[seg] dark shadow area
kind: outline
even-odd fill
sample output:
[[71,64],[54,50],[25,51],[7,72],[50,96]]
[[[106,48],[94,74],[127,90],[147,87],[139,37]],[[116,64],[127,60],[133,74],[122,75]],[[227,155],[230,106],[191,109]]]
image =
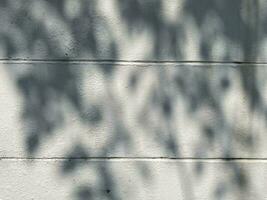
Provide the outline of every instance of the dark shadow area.
[[[10,24],[5,24],[8,28],[0,32],[0,43],[5,47],[4,58],[15,58],[19,57],[30,58],[39,56],[43,58],[57,58],[58,62],[44,63],[35,63],[30,66],[20,66],[27,68],[27,73],[21,73],[19,67],[15,67],[9,70],[23,99],[23,107],[20,119],[30,128],[25,130],[25,148],[29,157],[34,157],[38,152],[42,143],[49,141],[58,130],[66,125],[65,114],[65,105],[69,106],[76,115],[79,122],[93,127],[105,122],[108,109],[112,119],[112,128],[109,132],[108,140],[97,156],[102,157],[111,156],[119,145],[126,147],[126,152],[138,147],[133,144],[131,133],[129,126],[121,113],[121,106],[112,90],[119,67],[114,63],[73,64],[73,59],[80,58],[86,58],[87,54],[95,60],[101,60],[106,58],[119,59],[119,45],[114,36],[110,25],[103,16],[98,13],[97,0],[79,0],[80,11],[70,18],[66,13],[66,1],[44,1],[44,9],[51,9],[51,16],[35,15],[31,13],[35,4],[31,1],[22,1],[16,5],[9,1],[0,1],[0,9],[11,18]],[[223,105],[226,96],[233,87],[231,74],[237,74],[242,84],[242,89],[249,104],[250,113],[256,113],[267,117],[267,108],[257,80],[257,67],[252,64],[234,64],[215,68],[212,64],[203,64],[203,66],[157,67],[154,74],[157,84],[151,88],[138,119],[138,125],[143,128],[150,137],[154,139],[164,153],[170,157],[181,157],[180,147],[178,143],[180,133],[173,121],[180,114],[175,112],[177,99],[182,99],[185,103],[186,111],[193,121],[197,121],[200,126],[204,142],[199,144],[199,148],[194,149],[194,157],[201,158],[207,158],[206,149],[207,145],[220,144],[223,151],[223,158],[229,159],[235,157],[232,144],[228,141],[218,141],[227,135],[231,135],[234,129],[227,119]],[[147,59],[165,60],[166,56],[176,60],[182,59],[186,43],[184,42],[187,19],[193,20],[200,38],[199,51],[199,57],[210,62],[213,54],[212,48],[217,36],[229,42],[240,46],[242,61],[251,61],[256,60],[258,51],[257,46],[261,42],[258,36],[258,17],[259,8],[258,1],[226,0],[186,0],[183,5],[184,19],[172,24],[163,16],[163,0],[116,0],[117,11],[127,29],[129,35],[137,34],[145,29],[150,33],[153,48]],[[98,174],[99,182],[97,186],[77,185],[74,189],[75,197],[80,200],[91,199],[109,199],[116,200],[121,199],[115,179],[108,162],[98,162],[95,167]],[[98,67],[98,73],[104,77],[104,87],[107,94],[105,105],[85,99],[80,87],[83,87],[84,72],[94,67]],[[231,162],[224,167],[233,174],[228,182],[219,182],[214,193],[214,199],[224,199],[225,194],[232,185],[236,186],[240,192],[245,194],[239,199],[246,199],[245,193],[250,186],[245,170],[241,169],[238,162]],[[82,159],[96,156],[81,142],[74,143],[65,156],[67,159],[61,167],[59,172],[66,176],[70,176],[87,163]],[[181,180],[184,185],[184,199],[193,199],[192,184],[186,177],[187,173],[186,167],[182,165],[178,168]],[[141,90],[139,83],[142,82],[141,71],[135,70],[129,77],[129,90],[132,95]],[[145,164],[140,164],[136,166],[145,181],[152,179],[149,166]],[[196,117],[203,109],[209,110],[213,115],[213,124],[207,123]],[[215,15],[220,27],[210,31],[206,21]],[[254,147],[253,137],[248,137],[239,142],[245,144],[248,151]],[[197,176],[201,177],[205,171],[204,166],[199,162],[195,167]],[[223,50],[222,58],[228,60],[232,58],[232,51]],[[62,34],[62,41],[53,40],[54,34]],[[152,125],[151,120],[155,115],[160,123]],[[106,33],[105,40],[99,39],[100,32]],[[215,82],[210,79],[214,75],[218,76]],[[253,130],[246,130],[249,135],[253,134]],[[53,31],[61,27],[61,32]],[[54,21],[50,27],[49,20]],[[240,38],[240,32],[245,33]],[[214,35],[209,39],[209,33]],[[11,17],[8,12],[15,14]],[[52,27],[57,23],[59,27]],[[241,16],[244,10],[245,16]],[[20,48],[19,42],[23,43]],[[64,43],[65,38],[68,42]]]

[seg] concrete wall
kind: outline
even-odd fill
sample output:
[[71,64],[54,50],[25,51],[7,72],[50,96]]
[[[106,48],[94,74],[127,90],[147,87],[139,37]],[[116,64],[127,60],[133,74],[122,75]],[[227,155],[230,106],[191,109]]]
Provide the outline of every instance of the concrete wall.
[[263,0],[197,0],[58,0],[2,0],[0,4],[0,178],[0,200],[22,199],[27,200],[43,200],[48,199],[65,200],[106,199],[117,200],[121,199],[138,200],[174,200],[178,199],[191,200],[267,200],[267,134],[267,88],[266,41],[267,3]]

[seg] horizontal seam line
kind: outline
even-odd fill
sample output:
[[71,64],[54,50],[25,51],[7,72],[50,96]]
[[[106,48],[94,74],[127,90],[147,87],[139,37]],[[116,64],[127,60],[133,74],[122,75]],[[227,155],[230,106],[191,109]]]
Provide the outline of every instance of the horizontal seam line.
[[0,157],[0,160],[105,160],[103,159],[110,160],[125,160],[123,159],[132,160],[194,160],[198,161],[205,160],[216,160],[231,161],[238,160],[242,161],[242,160],[261,161],[267,161],[267,158],[193,158],[187,157],[183,158],[171,157]]
[[232,64],[245,65],[249,64],[256,65],[263,65],[267,64],[267,62],[263,62],[243,61],[192,61],[188,60],[180,61],[157,60],[107,60],[103,59],[98,60],[82,59],[0,59],[1,64],[2,63],[20,63],[18,62],[26,63],[77,63],[81,63],[110,64]]

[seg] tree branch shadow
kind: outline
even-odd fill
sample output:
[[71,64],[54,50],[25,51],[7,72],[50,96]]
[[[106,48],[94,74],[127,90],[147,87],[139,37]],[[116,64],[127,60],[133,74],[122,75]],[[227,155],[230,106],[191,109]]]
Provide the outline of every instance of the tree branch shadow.
[[[120,113],[120,104],[112,90],[112,85],[119,67],[115,64],[94,64],[104,78],[105,90],[109,99],[105,105],[99,105],[85,100],[80,88],[83,84],[83,73],[91,66],[77,67],[71,61],[77,57],[85,58],[88,53],[95,60],[107,58],[119,59],[119,45],[112,34],[112,27],[99,15],[96,0],[79,1],[80,9],[76,17],[67,17],[65,10],[65,1],[45,1],[45,9],[51,9],[51,15],[47,19],[29,14],[35,5],[31,0],[16,7],[9,1],[0,1],[1,10],[10,10],[16,14],[11,21],[19,33],[14,33],[12,28],[0,32],[0,41],[5,44],[5,58],[19,57],[23,55],[27,58],[38,56],[38,52],[44,52],[45,58],[56,58],[65,62],[58,62],[47,64],[43,63],[33,64],[26,73],[20,73],[19,67],[9,70],[11,75],[15,78],[17,87],[23,98],[23,105],[21,117],[29,130],[25,130],[25,148],[29,156],[33,157],[37,154],[44,139],[51,137],[62,127],[66,125],[64,107],[59,105],[66,101],[75,112],[80,122],[91,126],[95,126],[105,120],[107,106],[111,111],[113,122],[109,140],[98,156],[105,157],[116,151],[116,147],[123,144],[129,149],[138,147],[134,146],[131,136],[132,132]],[[215,69],[207,63],[198,69],[191,67],[162,67],[155,69],[155,76],[159,83],[151,89],[150,95],[140,115],[139,126],[145,129],[147,134],[151,136],[166,154],[178,158],[182,156],[178,142],[180,134],[175,125],[174,117],[180,113],[175,113],[175,102],[181,97],[187,107],[186,111],[192,118],[192,122],[198,122],[204,139],[194,151],[196,157],[209,157],[205,151],[206,140],[210,145],[218,143],[223,147],[223,158],[234,158],[231,144],[226,144],[220,140],[224,134],[230,136],[234,128],[228,121],[223,105],[225,94],[232,88],[231,73],[238,74],[242,84],[242,89],[249,101],[250,114],[255,112],[266,116],[266,106],[257,81],[257,67],[252,64],[241,65],[234,68],[227,66],[223,69]],[[199,2],[188,0],[183,5],[186,18],[194,21],[201,39],[199,46],[199,57],[207,61],[211,61],[214,38],[207,39],[207,29],[206,22],[210,16],[214,16],[222,24],[217,33],[228,41],[241,46],[242,61],[255,61],[258,51],[257,46],[261,42],[257,35],[258,25],[253,22],[244,21],[239,10],[245,1],[222,1],[206,0]],[[118,13],[127,28],[129,34],[138,33],[146,29],[151,35],[153,48],[147,59],[155,58],[160,61],[167,55],[173,59],[178,60],[183,57],[183,50],[186,44],[182,42],[184,38],[186,24],[177,19],[177,24],[169,23],[162,14],[164,8],[163,1],[156,0],[150,1],[129,0],[116,2]],[[95,188],[84,185],[77,186],[75,193],[77,199],[120,199],[118,184],[107,162],[100,162],[95,166],[99,177],[99,183]],[[231,162],[224,167],[233,172],[233,178],[228,182],[219,182],[213,198],[222,199],[227,190],[229,184],[238,185],[239,190],[244,193],[250,185],[246,173],[237,162]],[[78,142],[65,155],[67,159],[61,167],[61,174],[70,175],[86,163],[83,159],[96,156],[82,144]],[[55,20],[66,33],[62,33],[62,39],[71,37],[70,44],[65,45],[62,41],[53,40],[54,29],[49,26],[49,20]],[[191,182],[183,179],[188,172],[185,166],[178,167],[180,179],[184,181],[185,199],[194,199]],[[202,123],[196,116],[204,109],[209,109],[214,115],[214,124]],[[137,87],[142,80],[138,71],[131,76],[129,81],[132,94],[143,88]],[[247,4],[248,17],[258,18],[258,2]],[[148,164],[135,166],[145,179],[152,179]],[[160,123],[155,127],[148,123],[156,112]],[[203,166],[199,162],[196,166],[196,172],[200,177],[204,172]],[[236,34],[239,27],[243,27],[246,33],[245,38],[241,38]],[[100,40],[98,35],[101,30],[106,32],[108,36],[104,42]],[[210,77],[215,74],[221,77],[215,87]],[[226,59],[231,58],[231,51],[226,50],[222,57]],[[25,49],[18,49],[20,39],[24,44]],[[254,142],[248,142],[248,149],[253,149]],[[252,130],[247,130],[249,135],[253,134]],[[170,70],[175,73],[169,77]],[[211,27],[209,31],[214,32]]]

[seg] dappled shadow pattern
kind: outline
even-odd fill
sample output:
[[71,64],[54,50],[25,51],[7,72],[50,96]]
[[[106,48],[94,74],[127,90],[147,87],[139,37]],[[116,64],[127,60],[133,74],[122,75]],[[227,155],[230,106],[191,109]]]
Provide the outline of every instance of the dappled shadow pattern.
[[[29,156],[34,157],[37,153],[45,138],[52,137],[60,128],[65,126],[66,105],[70,106],[78,117],[78,121],[90,127],[96,126],[100,123],[105,123],[107,112],[111,113],[112,123],[112,129],[108,131],[110,136],[106,144],[96,155],[100,157],[109,156],[116,152],[116,148],[122,144],[126,147],[126,152],[139,146],[134,146],[131,136],[133,132],[121,113],[124,109],[113,89],[114,80],[120,77],[120,68],[113,62],[106,63],[80,64],[85,66],[75,66],[72,59],[89,57],[95,60],[110,58],[114,60],[119,59],[119,41],[115,40],[111,26],[99,12],[99,6],[96,0],[79,1],[79,12],[69,15],[66,11],[67,1],[41,1],[41,5],[51,13],[48,17],[36,12],[38,4],[31,1],[17,2],[17,6],[10,1],[0,1],[1,9],[9,17],[8,10],[16,14],[7,22],[2,22],[7,28],[0,31],[0,41],[5,47],[3,58],[54,58],[65,62],[53,62],[49,64],[39,63],[34,63],[33,67],[23,66],[29,70],[25,73],[20,73],[19,67],[8,69],[15,80],[17,87],[23,98],[23,108],[21,117],[26,128],[25,134],[25,147]],[[222,157],[227,159],[235,157],[232,144],[229,140],[221,141],[224,137],[235,137],[235,127],[227,118],[224,104],[226,97],[233,88],[233,79],[240,79],[243,93],[249,102],[249,113],[255,113],[266,116],[267,110],[266,105],[262,96],[258,80],[257,69],[253,64],[214,67],[204,63],[202,67],[183,66],[175,67],[150,67],[151,73],[157,83],[149,88],[149,93],[138,116],[138,124],[161,148],[165,155],[178,158],[183,156],[179,144],[180,130],[176,126],[175,118],[181,114],[176,111],[177,101],[183,101],[187,114],[191,117],[192,123],[198,123],[203,139],[194,151],[194,157],[203,158],[209,157],[205,149],[207,145],[219,144],[223,152]],[[184,42],[187,19],[193,20],[200,38],[199,53],[198,57],[211,62],[214,37],[208,38],[212,34],[217,34],[227,42],[241,46],[242,61],[250,61],[256,59],[259,40],[257,36],[258,25],[245,19],[250,18],[258,18],[258,4],[256,0],[253,4],[243,1],[218,1],[213,0],[195,1],[191,0],[185,1],[183,6],[184,18],[173,23],[165,19],[163,14],[164,2],[159,0],[140,1],[136,0],[120,1],[114,1],[117,11],[130,36],[147,29],[152,39],[152,50],[145,59],[163,60],[167,56],[175,60],[182,60],[185,46]],[[78,199],[120,199],[117,184],[107,162],[98,162],[95,167],[99,177],[99,185],[92,187],[85,185],[77,186],[75,194]],[[85,98],[81,89],[84,85],[84,72],[96,67],[103,78],[107,101],[103,104],[98,105]],[[244,200],[246,191],[250,185],[245,171],[241,169],[238,163],[231,162],[225,166],[231,170],[233,175],[228,182],[219,182],[214,193],[214,199],[222,199],[226,192],[229,184],[237,186]],[[85,164],[84,158],[96,156],[82,142],[73,144],[72,148],[64,156],[69,159],[61,166],[62,175],[71,175]],[[138,70],[131,72],[128,89],[133,96],[142,90],[140,82],[146,81],[141,77],[142,71]],[[201,120],[199,116],[203,109],[211,112],[214,119],[212,124]],[[193,198],[191,183],[181,179],[185,186],[184,196],[187,200]],[[145,164],[136,166],[145,179],[150,179],[149,168]],[[214,29],[207,27],[207,19],[213,16],[217,18],[220,27]],[[248,151],[253,148],[254,144],[251,137],[251,130],[245,130],[249,136],[245,139]],[[232,51],[225,50],[220,57],[227,60],[232,58]],[[203,166],[199,162],[196,166],[196,172],[200,177],[204,172]],[[183,166],[178,169],[182,179],[187,170]],[[241,8],[247,9],[246,17],[242,17]],[[245,31],[244,38],[240,36],[240,31]],[[104,39],[99,36],[103,31],[105,35]],[[154,117],[158,120],[155,126]]]

